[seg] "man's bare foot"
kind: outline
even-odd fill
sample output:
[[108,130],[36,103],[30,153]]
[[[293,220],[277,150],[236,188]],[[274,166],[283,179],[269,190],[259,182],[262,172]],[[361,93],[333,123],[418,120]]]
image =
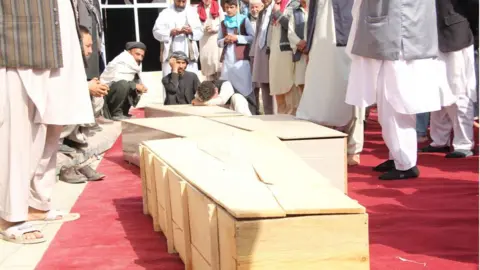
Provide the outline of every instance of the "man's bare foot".
[[[44,211],[29,207],[28,214],[28,220],[31,221],[43,220],[46,218],[49,211]],[[57,216],[56,219],[58,220],[62,218],[62,216]]]
[[29,211],[28,216],[28,221],[33,224],[43,223],[44,222],[51,223],[55,223],[72,221],[76,220],[80,218],[80,214],[76,213],[70,213],[57,210],[54,210],[44,211],[29,207]]
[[347,162],[349,166],[353,166],[361,164],[360,163],[360,156],[359,154],[356,154],[352,155],[348,155],[347,158]]
[[417,142],[419,143],[423,143],[428,141],[428,137],[426,136],[418,136],[417,138]]
[[[28,232],[22,234],[23,239],[26,240],[32,240],[43,239],[44,237],[42,233],[38,230],[34,230],[36,231]],[[14,227],[16,225],[20,225],[25,222],[9,222],[2,219],[0,219],[0,231],[3,234],[10,228]],[[16,239],[15,235],[4,235],[4,237],[7,237],[12,240],[18,240],[20,239]]]

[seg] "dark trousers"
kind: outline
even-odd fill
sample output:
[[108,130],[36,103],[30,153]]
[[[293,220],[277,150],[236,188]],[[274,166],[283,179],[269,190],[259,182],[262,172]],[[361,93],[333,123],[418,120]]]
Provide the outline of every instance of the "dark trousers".
[[140,97],[136,91],[136,83],[132,81],[127,81],[123,80],[115,82],[111,85],[108,93],[105,97],[104,110],[104,117],[108,119],[112,119],[114,117],[127,116],[131,106],[135,106],[138,102]]

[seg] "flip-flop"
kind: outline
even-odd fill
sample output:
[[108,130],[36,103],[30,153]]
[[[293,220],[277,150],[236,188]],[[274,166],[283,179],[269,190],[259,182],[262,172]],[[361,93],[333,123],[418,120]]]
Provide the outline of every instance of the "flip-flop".
[[[58,210],[51,210],[46,213],[46,217],[44,219],[40,220],[36,220],[28,221],[32,224],[47,224],[60,223],[72,221],[76,220],[80,218],[80,214],[78,213],[68,213]],[[58,220],[57,218],[58,216],[62,217]]]
[[24,236],[26,233],[40,232],[40,230],[33,227],[31,223],[29,222],[25,222],[15,225],[14,225],[5,230],[0,232],[0,238],[6,241],[18,244],[34,244],[41,243],[46,241],[45,237],[33,239],[25,239]]

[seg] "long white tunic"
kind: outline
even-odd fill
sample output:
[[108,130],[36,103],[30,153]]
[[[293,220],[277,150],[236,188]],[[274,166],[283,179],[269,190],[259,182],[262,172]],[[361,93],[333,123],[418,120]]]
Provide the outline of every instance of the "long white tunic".
[[[222,49],[218,47],[217,42],[218,33],[220,25],[224,18],[224,14],[222,9],[219,5],[219,17],[213,19],[210,11],[210,7],[207,7],[205,10],[207,17],[206,21],[202,23],[204,34],[200,41],[200,55],[201,71],[204,76],[210,76],[215,74],[221,71],[220,57],[221,55]],[[212,32],[208,33],[206,30],[207,25],[212,28]]]
[[[346,52],[351,56],[352,62],[346,99],[346,103],[362,107],[366,107],[376,103],[378,89],[385,89],[385,98],[396,112],[403,114],[414,114],[439,110],[442,105],[448,105],[455,102],[455,98],[449,90],[444,68],[437,59],[426,59],[407,61],[403,60],[393,61],[384,61],[367,58],[351,54],[351,50],[356,32],[360,8],[361,0],[356,0],[352,9],[353,22],[347,47]],[[379,83],[385,84],[380,88]]]
[[348,81],[348,74],[350,66],[350,60],[345,53],[345,48],[336,46],[336,40],[334,16],[332,4],[332,0],[327,0],[323,6],[320,5],[317,12],[315,32],[313,36],[312,47],[309,53],[309,61],[305,73],[305,88],[296,115],[298,118],[308,120],[317,123],[332,126],[345,126],[352,119],[354,110],[351,105],[345,104],[345,97]]
[[[189,44],[188,39],[190,39],[194,56],[195,62],[188,62],[187,70],[194,72],[198,72],[198,67],[197,63],[199,56],[199,50],[196,41],[199,41],[203,35],[203,29],[196,9],[188,6],[181,11],[176,11],[173,4],[160,13],[155,23],[153,30],[153,34],[156,39],[164,45],[161,59],[163,76],[167,75],[171,72],[171,68],[168,62],[168,59],[170,52],[180,51],[184,52],[189,57]],[[192,28],[192,35],[187,36],[183,34],[173,37],[170,34],[171,30],[177,28],[181,28],[188,25]]]
[[[280,51],[280,40],[282,29],[280,23],[276,22],[272,19],[270,28],[271,34],[271,38],[269,42],[270,49],[269,66],[270,90],[270,95],[281,95],[289,92],[294,84],[294,64],[292,60],[292,51]],[[286,9],[284,13],[288,12]]]
[[[223,33],[219,30],[218,37],[218,46],[225,49],[225,54],[223,63],[221,76],[220,80],[228,80],[233,86],[237,90],[243,95],[246,96],[250,95],[253,90],[252,87],[252,81],[251,70],[249,60],[237,60],[235,55],[234,44],[230,44],[225,47]],[[253,40],[254,36],[254,32],[251,24],[249,20],[245,18],[245,26],[247,35],[237,35],[237,44],[251,44]],[[235,29],[227,28],[227,33],[233,34],[234,30]]]

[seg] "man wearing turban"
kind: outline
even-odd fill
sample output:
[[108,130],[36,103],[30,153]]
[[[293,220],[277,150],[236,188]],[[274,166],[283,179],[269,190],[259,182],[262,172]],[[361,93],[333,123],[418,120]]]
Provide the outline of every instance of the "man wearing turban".
[[141,83],[140,76],[142,69],[142,63],[146,49],[146,45],[141,42],[128,42],[125,47],[125,51],[120,54],[111,61],[107,66],[105,70],[101,75],[100,79],[102,83],[107,84],[110,88],[108,95],[105,96],[104,117],[109,119],[116,120],[128,119],[130,116],[128,113],[130,108],[138,103],[141,95],[147,91],[147,88]]

